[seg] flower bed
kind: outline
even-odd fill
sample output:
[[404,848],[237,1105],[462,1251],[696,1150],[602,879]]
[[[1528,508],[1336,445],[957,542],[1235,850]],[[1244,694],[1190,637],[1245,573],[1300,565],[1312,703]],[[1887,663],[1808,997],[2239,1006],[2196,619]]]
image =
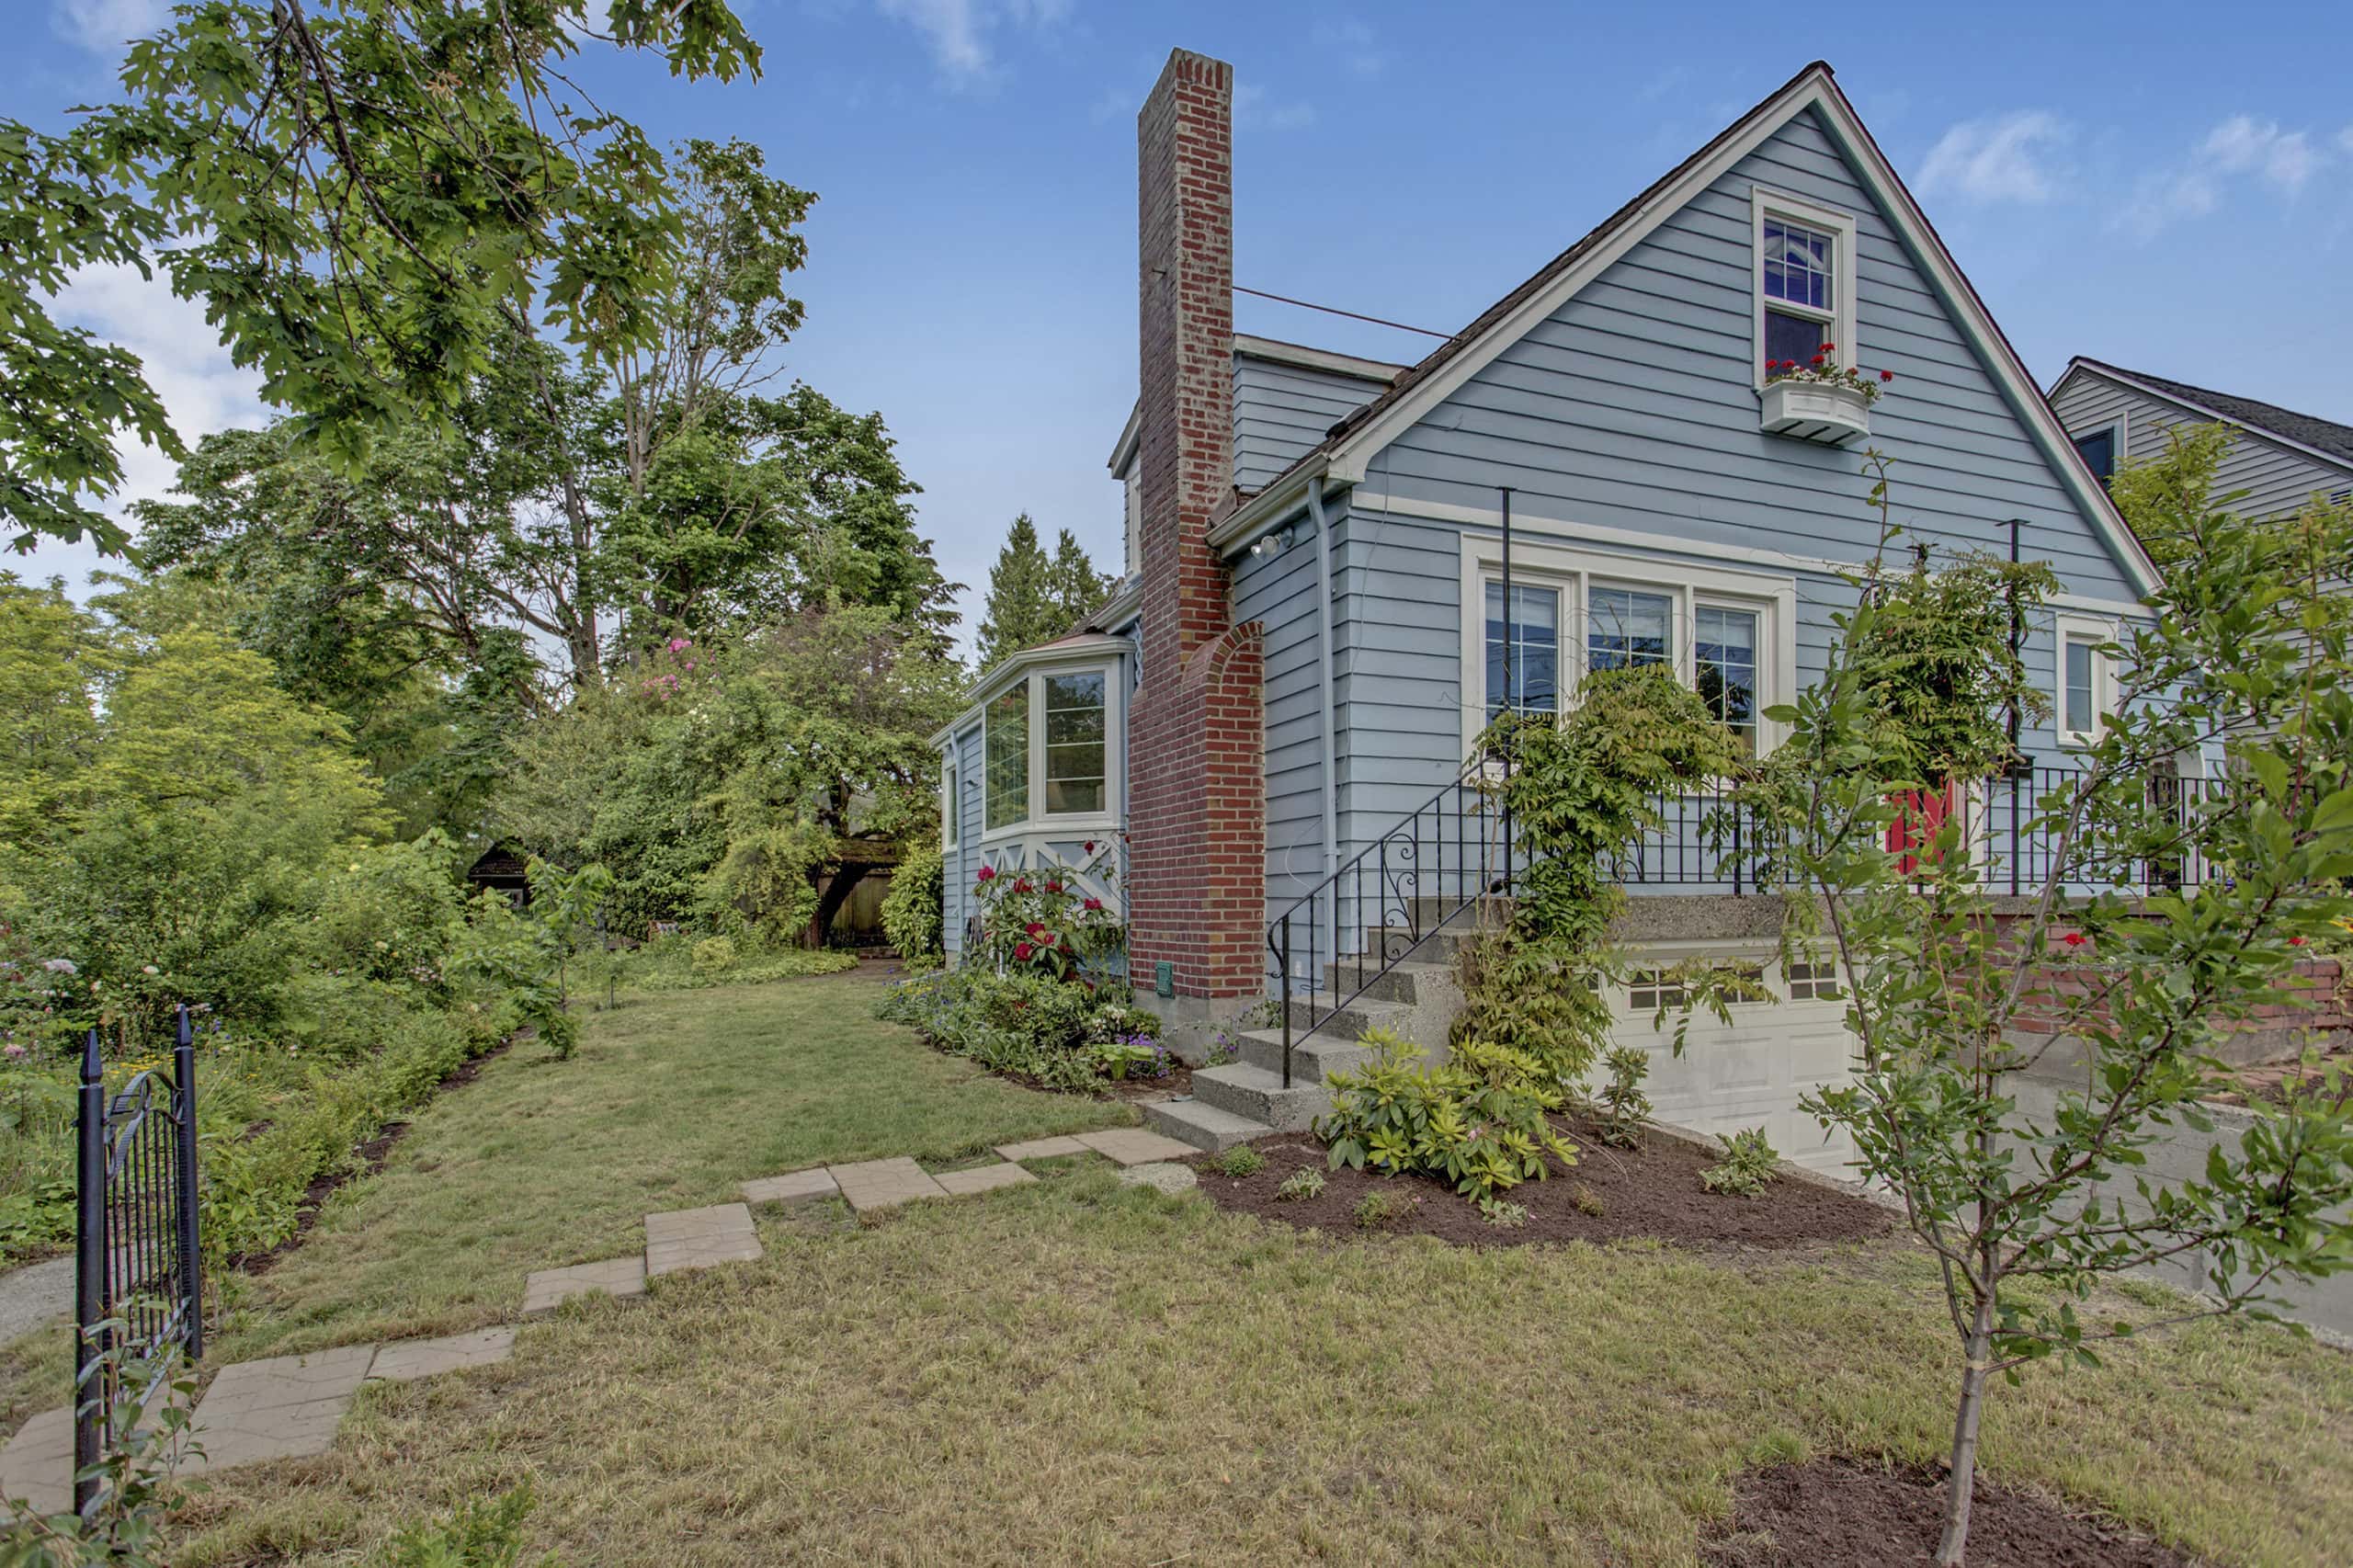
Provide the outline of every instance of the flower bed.
[[[1200,1190],[1224,1208],[1308,1229],[1355,1235],[1377,1232],[1429,1235],[1456,1245],[1488,1246],[1652,1238],[1700,1247],[1793,1248],[1863,1240],[1888,1233],[1891,1217],[1875,1203],[1828,1185],[1783,1175],[1755,1198],[1708,1190],[1700,1176],[1719,1163],[1702,1144],[1653,1129],[1638,1131],[1630,1149],[1603,1144],[1600,1124],[1576,1117],[1552,1118],[1553,1130],[1579,1150],[1575,1165],[1549,1161],[1548,1180],[1522,1182],[1506,1195],[1528,1217],[1518,1224],[1495,1224],[1448,1185],[1418,1175],[1391,1176],[1331,1165],[1327,1146],[1305,1133],[1286,1133],[1250,1145],[1264,1156],[1264,1165],[1244,1176],[1225,1176],[1212,1156],[1195,1161]],[[1393,1212],[1368,1225],[1362,1213],[1369,1200]],[[1314,1186],[1313,1196],[1283,1196],[1287,1182],[1294,1193]]]

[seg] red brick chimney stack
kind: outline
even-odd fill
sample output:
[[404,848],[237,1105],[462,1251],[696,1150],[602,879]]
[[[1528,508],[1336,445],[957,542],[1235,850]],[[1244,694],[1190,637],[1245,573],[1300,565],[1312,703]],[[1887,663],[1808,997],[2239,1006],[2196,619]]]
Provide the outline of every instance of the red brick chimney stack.
[[1142,684],[1129,714],[1131,970],[1141,991],[1152,990],[1158,963],[1170,962],[1178,997],[1219,999],[1258,995],[1265,979],[1263,719],[1259,627],[1232,623],[1227,573],[1207,543],[1208,529],[1233,507],[1232,66],[1195,53],[1174,51],[1139,117]]

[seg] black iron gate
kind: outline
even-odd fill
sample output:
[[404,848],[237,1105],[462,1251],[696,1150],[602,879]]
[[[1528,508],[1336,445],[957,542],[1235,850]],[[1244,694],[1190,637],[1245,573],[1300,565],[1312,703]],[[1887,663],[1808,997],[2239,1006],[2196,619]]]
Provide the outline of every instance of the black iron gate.
[[[78,1119],[75,1481],[75,1507],[86,1510],[97,1485],[82,1473],[130,1434],[113,1430],[124,1369],[153,1357],[199,1357],[202,1346],[194,1069],[191,1022],[186,1007],[181,1007],[171,1069],[140,1072],[110,1096],[105,1088],[98,1032],[93,1028],[85,1040]],[[150,1397],[170,1386],[169,1377],[144,1382]]]

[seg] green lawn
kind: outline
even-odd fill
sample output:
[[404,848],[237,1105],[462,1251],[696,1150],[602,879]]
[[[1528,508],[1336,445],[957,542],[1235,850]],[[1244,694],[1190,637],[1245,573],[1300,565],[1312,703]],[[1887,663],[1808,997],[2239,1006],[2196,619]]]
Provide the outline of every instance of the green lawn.
[[[1696,1533],[1728,1509],[1731,1477],[1757,1457],[1813,1452],[1932,1459],[1949,1423],[1949,1340],[1919,1255],[1897,1244],[1792,1258],[1699,1256],[1653,1244],[1460,1251],[1426,1239],[1323,1237],[1120,1186],[1101,1161],[1051,1162],[1035,1187],[905,1209],[862,1228],[837,1204],[762,1212],[763,1262],[658,1281],[646,1300],[579,1303],[526,1329],[509,1365],[363,1393],[328,1457],[224,1473],[180,1506],[178,1565],[356,1563],[399,1526],[468,1496],[531,1483],[534,1546],[571,1564],[1461,1562],[1690,1563]],[[394,1333],[444,1332],[511,1312],[525,1269],[627,1250],[642,1210],[725,1199],[738,1176],[817,1159],[909,1152],[933,1159],[1125,1114],[977,1078],[864,1016],[870,986],[848,979],[671,996],[591,1019],[581,1059],[563,1067],[513,1056],[426,1109],[390,1171],[350,1195],[224,1339],[222,1358]],[[2227,1564],[2334,1562],[2353,1533],[2353,1358],[2273,1329],[2232,1324],[2127,1346],[2099,1372],[2041,1372],[1993,1396],[1984,1444],[1991,1475],[2109,1509]]]
[[[227,1310],[213,1329],[206,1366],[377,1339],[446,1334],[510,1319],[520,1304],[526,1273],[642,1249],[644,1213],[738,1199],[742,1180],[819,1163],[910,1153],[930,1160],[971,1154],[995,1142],[1133,1122],[1133,1113],[1117,1105],[1032,1094],[911,1042],[908,1031],[870,1017],[876,984],[848,974],[699,991],[622,994],[618,1011],[589,1014],[577,1054],[560,1062],[529,1040],[484,1065],[479,1081],[449,1091],[425,1107],[381,1173],[342,1187],[305,1242],[259,1278],[222,1280]],[[0,1404],[13,1422],[67,1399],[71,1334],[60,1326],[0,1347]]]

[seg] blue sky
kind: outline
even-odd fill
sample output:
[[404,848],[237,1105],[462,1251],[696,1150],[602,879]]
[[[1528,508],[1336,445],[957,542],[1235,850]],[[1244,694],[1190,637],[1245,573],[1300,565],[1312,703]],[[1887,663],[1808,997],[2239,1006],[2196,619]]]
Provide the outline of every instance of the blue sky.
[[[1102,466],[1132,396],[1135,352],[1133,114],[1170,46],[1195,48],[1237,65],[1237,283],[1447,331],[1461,325],[1810,60],[1825,58],[2034,372],[2047,385],[2075,352],[2353,423],[2353,97],[2343,90],[2353,10],[2341,5],[1979,4],[1972,7],[1160,3],[1104,0],[746,0],[738,7],[767,51],[765,79],[729,85],[674,84],[653,62],[592,53],[582,73],[605,100],[664,139],[737,136],[761,144],[773,172],[819,192],[801,291],[810,309],[787,368],[846,405],[883,413],[924,494],[921,521],[972,611],[1007,520],[1023,509],[1117,563],[1120,496]],[[186,436],[263,417],[192,307],[120,273],[83,278],[64,301],[69,314],[141,352]],[[0,104],[41,125],[108,89],[121,40],[156,25],[164,0],[11,0],[28,21],[0,69]],[[1243,297],[1241,330],[1411,360],[1435,342]],[[85,574],[88,551],[45,546],[19,573]],[[129,493],[160,494],[170,466],[138,453]]]

